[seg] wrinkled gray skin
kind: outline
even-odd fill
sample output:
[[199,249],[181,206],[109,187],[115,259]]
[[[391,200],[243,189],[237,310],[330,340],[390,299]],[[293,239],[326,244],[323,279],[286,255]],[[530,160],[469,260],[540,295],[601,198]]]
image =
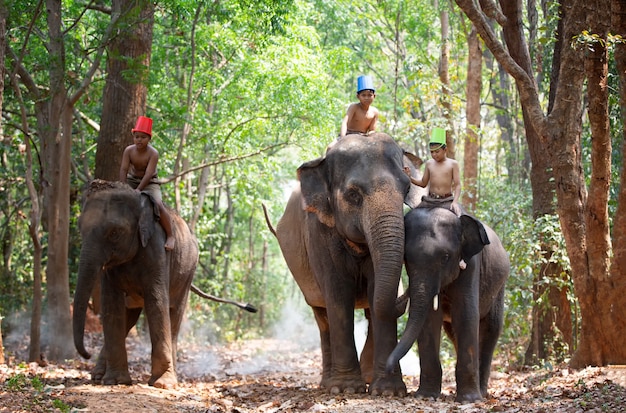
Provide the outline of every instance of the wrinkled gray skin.
[[[298,170],[300,185],[294,189],[276,229],[276,234],[285,259],[307,302],[312,308],[320,331],[323,366],[321,386],[333,393],[365,392],[367,381],[371,394],[406,395],[406,387],[402,380],[399,364],[395,362],[391,373],[385,373],[385,361],[397,343],[396,320],[399,315],[396,302],[403,260],[404,239],[403,200],[408,195],[420,196],[413,191],[409,193],[410,183],[402,168],[407,159],[402,150],[387,134],[378,133],[369,136],[349,135],[341,139],[321,158],[302,164]],[[354,340],[354,308],[364,308],[370,322],[368,337],[359,363]],[[414,172],[415,166],[407,164]]]
[[[508,256],[499,239],[492,229],[468,215],[457,216],[449,210],[442,208],[417,208],[408,212],[405,218],[405,262],[409,280],[410,308],[406,329],[388,361],[388,369],[393,369],[399,359],[405,355],[417,339],[421,371],[419,388],[415,396],[438,398],[441,393],[442,370],[439,356],[442,323],[448,336],[454,344],[457,353],[456,376],[457,389],[456,400],[460,402],[472,402],[487,397],[489,378],[493,352],[502,329],[503,319],[504,289],[510,268]],[[468,267],[461,272],[458,264],[462,256]],[[433,304],[438,294],[438,310]]]
[[148,322],[152,346],[150,386],[169,388],[176,386],[175,358],[177,347],[177,340],[198,258],[197,242],[186,224],[178,215],[171,211],[173,233],[176,239],[175,249],[167,253],[164,248],[165,234],[155,217],[154,205],[149,196],[138,193],[125,184],[102,181],[95,181],[83,205],[79,223],[82,239],[78,278],[74,300],[73,327],[75,347],[84,358],[91,358],[84,346],[84,328],[87,305],[98,274],[101,269],[101,295],[104,344],[92,374],[92,380],[108,385],[132,383],[128,368],[125,340],[128,332],[136,323],[143,308]]

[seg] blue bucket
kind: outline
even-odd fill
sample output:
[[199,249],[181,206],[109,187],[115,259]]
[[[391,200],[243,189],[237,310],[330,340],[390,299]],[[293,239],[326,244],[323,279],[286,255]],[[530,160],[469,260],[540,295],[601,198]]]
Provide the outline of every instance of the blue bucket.
[[375,91],[373,81],[371,77],[371,76],[364,75],[357,78],[357,93],[358,93],[364,90],[370,90]]

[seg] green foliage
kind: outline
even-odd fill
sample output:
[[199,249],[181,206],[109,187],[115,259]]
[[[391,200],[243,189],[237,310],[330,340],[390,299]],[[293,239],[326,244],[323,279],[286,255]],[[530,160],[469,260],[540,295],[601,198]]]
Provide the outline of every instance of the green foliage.
[[[533,296],[533,284],[549,286],[554,285],[560,288],[568,288],[570,304],[575,308],[576,300],[568,273],[570,268],[566,249],[558,218],[554,215],[545,215],[532,220],[532,199],[529,185],[526,190],[521,190],[516,186],[512,185],[504,178],[495,178],[482,180],[480,201],[478,207],[477,216],[493,228],[500,238],[509,256],[511,264],[511,273],[506,287],[504,331],[500,340],[501,346],[498,351],[504,354],[506,359],[513,363],[523,359],[532,329],[532,309],[535,304],[547,304],[547,299],[545,295],[536,300]],[[564,273],[562,277],[547,277],[540,273],[543,264],[554,263],[556,268],[560,268]],[[545,244],[554,248],[549,255],[544,249]]]
[[[199,329],[185,332],[190,339],[220,341],[272,334],[272,326],[284,316],[286,303],[300,296],[301,309],[310,315],[285,264],[276,241],[267,228],[261,206],[266,205],[274,225],[282,213],[299,164],[322,155],[327,145],[336,137],[347,105],[355,99],[356,78],[361,74],[372,74],[377,88],[376,106],[381,110],[380,129],[425,156],[428,131],[449,117],[455,131],[465,130],[464,108],[467,25],[458,13],[450,13],[450,81],[452,113],[445,113],[441,104],[441,86],[437,72],[441,41],[439,13],[430,2],[325,0],[230,0],[215,2],[166,0],[155,6],[154,36],[148,81],[147,114],[155,120],[154,143],[160,152],[159,170],[162,177],[183,173],[177,188],[173,182],[163,185],[164,200],[192,224],[200,246],[200,261],[194,283],[207,292],[258,306],[259,314],[246,313],[234,306],[212,303],[191,294],[189,321]],[[483,146],[479,214],[501,237],[509,253],[513,268],[507,291],[506,325],[503,339],[507,352],[518,355],[529,332],[529,310],[532,305],[532,282],[541,261],[539,236],[559,237],[554,221],[533,222],[528,182],[521,190],[500,176],[498,164],[502,151],[493,122],[495,110],[488,105],[481,137]],[[28,232],[29,200],[24,184],[25,162],[22,145],[25,134],[19,119],[18,97],[7,81],[4,92],[4,138],[0,146],[0,239],[5,257],[0,272],[0,314],[29,311],[33,280],[32,245]],[[99,123],[106,68],[102,64],[84,97],[76,103],[76,119],[72,139],[72,194],[69,257],[71,291],[77,270],[80,241],[77,226],[83,187],[93,174],[97,132],[91,123]],[[74,1],[63,2],[66,56],[66,86],[71,92],[79,88],[105,35],[111,16]],[[8,40],[12,49],[46,99],[49,58],[46,48],[46,15],[37,1],[9,2]],[[28,127],[35,132],[35,100],[25,99]],[[35,134],[32,139],[37,190],[41,185],[36,153],[42,150]],[[8,56],[7,70],[15,71],[15,58]],[[565,262],[561,249],[550,258]],[[552,31],[546,29],[541,39],[549,41]],[[138,69],[127,74],[134,77],[145,74]]]

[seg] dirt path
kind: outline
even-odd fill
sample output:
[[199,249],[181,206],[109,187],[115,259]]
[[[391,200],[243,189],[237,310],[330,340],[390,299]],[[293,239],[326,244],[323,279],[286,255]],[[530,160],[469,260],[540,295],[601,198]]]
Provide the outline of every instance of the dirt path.
[[[99,386],[90,384],[88,371],[93,364],[75,360],[65,365],[6,365],[0,366],[0,412],[194,412],[237,413],[260,412],[330,412],[356,413],[379,412],[510,412],[626,412],[626,368],[589,368],[579,371],[572,371],[566,368],[550,371],[544,370],[504,373],[494,369],[490,386],[491,398],[482,402],[462,405],[454,402],[453,367],[446,368],[443,397],[437,401],[416,399],[410,395],[404,398],[373,398],[366,395],[347,395],[333,396],[317,388],[321,372],[319,347],[278,340],[256,340],[224,347],[195,348],[182,346],[178,362],[180,385],[176,390],[162,390],[147,386],[149,362],[145,344],[137,340],[128,344],[131,351],[131,375],[136,383],[131,386]],[[410,393],[416,391],[419,377],[406,375],[404,379]]]

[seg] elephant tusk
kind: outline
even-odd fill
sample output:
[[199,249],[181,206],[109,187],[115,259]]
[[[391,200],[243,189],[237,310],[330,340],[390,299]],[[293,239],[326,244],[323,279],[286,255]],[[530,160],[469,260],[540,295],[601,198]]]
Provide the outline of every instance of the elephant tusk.
[[439,298],[438,294],[434,296],[433,303],[433,310],[436,312],[438,310],[439,302]]

